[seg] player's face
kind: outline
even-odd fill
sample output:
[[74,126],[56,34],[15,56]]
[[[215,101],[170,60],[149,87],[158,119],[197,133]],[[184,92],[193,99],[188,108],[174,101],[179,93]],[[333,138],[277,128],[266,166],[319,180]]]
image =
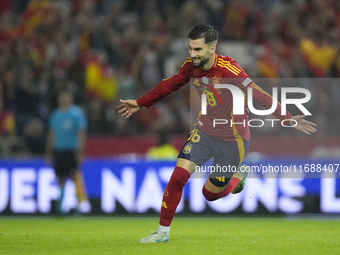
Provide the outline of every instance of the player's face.
[[192,59],[192,65],[197,68],[204,67],[209,61],[211,57],[211,46],[210,46],[204,42],[204,37],[200,39],[194,40],[190,39],[189,42],[189,52],[190,56]]

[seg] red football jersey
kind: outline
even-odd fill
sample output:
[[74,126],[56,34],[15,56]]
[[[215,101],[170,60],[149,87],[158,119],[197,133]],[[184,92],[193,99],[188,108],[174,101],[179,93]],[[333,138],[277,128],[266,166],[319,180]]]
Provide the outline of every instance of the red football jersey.
[[[250,85],[253,89],[253,97],[255,101],[263,106],[267,109],[270,109],[272,105],[272,97],[253,82],[241,67],[237,64],[235,60],[231,58],[215,54],[215,62],[213,67],[206,71],[204,71],[200,68],[193,67],[191,57],[187,60],[176,74],[169,78],[162,81],[145,95],[137,99],[137,103],[140,107],[144,106],[148,108],[164,97],[178,89],[189,82],[191,78],[197,78],[192,80],[193,85],[199,94],[207,93],[207,114],[203,115],[199,114],[196,124],[197,126],[211,136],[228,141],[236,141],[240,139],[248,141],[250,137],[250,133],[248,123],[248,110],[246,106],[246,99],[247,89]],[[233,115],[233,99],[232,94],[229,89],[216,89],[213,92],[211,88],[214,84],[227,83],[236,86],[242,90],[244,95],[244,115]],[[292,116],[287,110],[286,115],[281,115],[281,106],[277,101],[277,107],[273,115],[281,121],[285,119],[290,119]],[[214,119],[221,119],[229,121],[225,124],[214,125]]]

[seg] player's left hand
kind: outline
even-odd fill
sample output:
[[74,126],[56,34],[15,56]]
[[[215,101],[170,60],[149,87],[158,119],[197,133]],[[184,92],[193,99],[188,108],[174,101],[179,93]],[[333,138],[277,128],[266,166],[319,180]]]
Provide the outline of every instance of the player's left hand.
[[290,125],[293,126],[294,126],[295,129],[299,130],[308,135],[311,135],[311,133],[315,133],[317,131],[314,127],[318,126],[315,123],[305,120],[306,115],[297,115],[291,118],[292,119],[296,121],[296,124],[294,121],[290,121]]

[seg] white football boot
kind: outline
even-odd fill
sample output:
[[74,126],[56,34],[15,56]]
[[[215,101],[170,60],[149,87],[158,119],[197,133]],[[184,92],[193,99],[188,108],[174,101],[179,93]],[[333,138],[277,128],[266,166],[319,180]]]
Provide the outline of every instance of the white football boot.
[[167,233],[162,232],[158,230],[154,231],[151,231],[153,232],[149,235],[140,240],[139,243],[159,243],[168,242],[169,240],[169,234]]

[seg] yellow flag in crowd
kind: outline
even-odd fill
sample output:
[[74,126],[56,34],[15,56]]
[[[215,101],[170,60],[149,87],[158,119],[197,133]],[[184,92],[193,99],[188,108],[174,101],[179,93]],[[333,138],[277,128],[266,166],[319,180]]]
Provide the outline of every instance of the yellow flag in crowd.
[[90,61],[86,66],[86,75],[85,79],[87,91],[105,100],[106,101],[110,101],[114,99],[117,93],[117,81],[112,70],[108,65],[104,66],[100,65],[97,61]]

